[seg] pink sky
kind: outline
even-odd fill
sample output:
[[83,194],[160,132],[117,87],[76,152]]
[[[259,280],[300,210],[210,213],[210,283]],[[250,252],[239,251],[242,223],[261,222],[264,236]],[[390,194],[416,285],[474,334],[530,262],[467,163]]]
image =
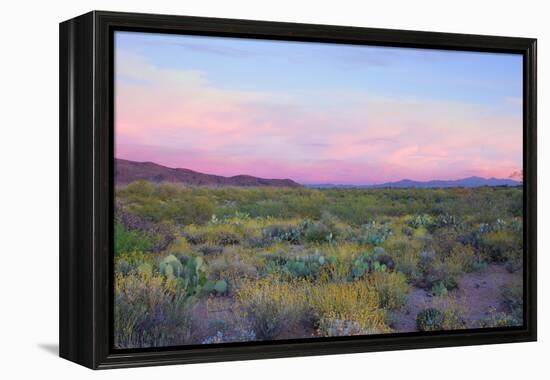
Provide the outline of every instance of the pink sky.
[[[495,111],[493,107],[417,97],[382,96],[364,91],[311,91],[308,97],[273,91],[240,90],[215,86],[204,72],[156,66],[137,54],[122,52],[117,56],[116,76],[125,79],[116,81],[115,141],[116,157],[138,161],[150,161],[170,167],[186,168],[201,172],[227,176],[245,174],[267,178],[289,178],[302,183],[372,184],[409,178],[414,180],[455,179],[472,176],[507,178],[514,171],[521,170],[522,144],[522,115],[505,114]],[[518,99],[509,99],[511,105]]]

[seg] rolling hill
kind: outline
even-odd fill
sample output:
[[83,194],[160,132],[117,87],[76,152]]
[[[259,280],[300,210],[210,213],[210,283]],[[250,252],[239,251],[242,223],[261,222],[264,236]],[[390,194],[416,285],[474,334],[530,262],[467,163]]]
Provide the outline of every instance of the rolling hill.
[[259,186],[282,187],[300,187],[301,185],[289,179],[268,179],[245,175],[240,175],[228,177],[202,173],[183,168],[170,168],[151,162],[139,162],[122,159],[115,159],[115,182],[116,186],[125,185],[138,180],[148,180],[156,183],[165,182],[175,183],[192,186],[207,186],[211,187],[234,186],[248,187]]

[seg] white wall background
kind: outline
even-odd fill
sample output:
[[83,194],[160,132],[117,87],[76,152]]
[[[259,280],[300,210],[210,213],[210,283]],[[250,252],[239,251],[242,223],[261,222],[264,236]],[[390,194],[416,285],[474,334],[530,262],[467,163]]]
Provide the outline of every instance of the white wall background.
[[[85,379],[90,377],[141,379],[165,378],[226,379],[330,379],[343,377],[394,379],[505,379],[542,378],[550,374],[549,356],[548,297],[550,284],[544,277],[550,270],[546,256],[550,243],[548,235],[550,210],[544,195],[549,181],[550,137],[546,127],[549,122],[548,106],[550,99],[550,31],[546,1],[524,0],[453,1],[427,0],[330,1],[268,0],[261,1],[231,0],[132,0],[26,1],[3,2],[0,39],[2,55],[0,89],[2,96],[0,119],[1,206],[0,211],[0,377],[7,379],[40,377]],[[539,118],[539,342],[535,343],[299,358],[93,372],[56,357],[58,334],[58,22],[94,9],[267,20],[418,30],[535,37],[539,39]]]

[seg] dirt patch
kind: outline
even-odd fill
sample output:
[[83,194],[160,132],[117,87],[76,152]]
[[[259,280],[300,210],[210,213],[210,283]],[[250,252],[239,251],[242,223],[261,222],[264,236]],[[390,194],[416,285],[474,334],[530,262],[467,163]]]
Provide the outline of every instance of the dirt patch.
[[216,327],[212,328],[211,324],[216,321],[230,321],[234,320],[234,311],[232,307],[233,301],[232,297],[201,297],[194,307],[193,314],[193,339],[199,342],[216,333]]
[[[517,281],[521,281],[522,275],[521,271],[514,273],[509,273],[503,265],[490,264],[485,270],[472,273],[467,273],[460,277],[458,281],[458,290],[452,292],[458,302],[465,306],[466,312],[465,318],[467,327],[472,328],[479,327],[479,322],[488,316],[491,310],[498,312],[504,311],[502,303],[502,299],[501,290],[504,285]],[[391,327],[397,332],[410,332],[417,331],[416,326],[416,315],[422,310],[433,305],[434,297],[423,289],[413,288],[408,295],[405,306],[400,310],[391,314]]]
[[501,293],[503,285],[518,281],[521,282],[522,276],[522,272],[509,273],[503,265],[491,265],[483,272],[469,273],[461,277],[458,282],[459,288],[457,292],[457,297],[464,300],[469,309],[469,314],[467,320],[467,327],[478,327],[478,322],[487,316],[491,309],[500,312],[505,311],[502,304],[503,299]]

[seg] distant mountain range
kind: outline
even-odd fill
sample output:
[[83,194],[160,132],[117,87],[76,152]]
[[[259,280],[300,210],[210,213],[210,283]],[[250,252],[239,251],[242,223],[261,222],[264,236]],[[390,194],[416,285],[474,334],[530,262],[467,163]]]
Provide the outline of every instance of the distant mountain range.
[[522,183],[511,179],[485,178],[474,176],[455,180],[443,180],[417,181],[406,179],[394,182],[389,182],[380,184],[368,185],[339,185],[329,184],[307,185],[307,187],[318,188],[440,188],[463,187],[470,188],[488,186],[518,186]]
[[[140,180],[146,180],[158,183],[165,182],[178,183],[183,185],[220,187],[224,186],[257,187],[267,186],[274,187],[301,187],[302,185],[290,179],[268,179],[245,175],[240,175],[228,177],[202,173],[183,168],[170,168],[151,162],[139,162],[122,159],[115,159],[115,182],[116,186],[125,185]],[[510,179],[485,178],[474,176],[456,180],[444,180],[416,181],[408,179],[392,182],[370,185],[315,184],[305,186],[311,188],[437,188],[464,187],[469,188],[487,186],[519,186],[520,182]]]
[[115,159],[115,183],[117,186],[124,185],[140,180],[148,180],[156,183],[165,182],[177,183],[185,185],[196,186],[207,186],[216,187],[229,186],[256,187],[260,186],[281,187],[301,187],[301,185],[289,179],[268,179],[245,175],[240,175],[228,177],[202,173],[187,169],[181,168],[170,168],[151,162],[138,162],[121,159]]

